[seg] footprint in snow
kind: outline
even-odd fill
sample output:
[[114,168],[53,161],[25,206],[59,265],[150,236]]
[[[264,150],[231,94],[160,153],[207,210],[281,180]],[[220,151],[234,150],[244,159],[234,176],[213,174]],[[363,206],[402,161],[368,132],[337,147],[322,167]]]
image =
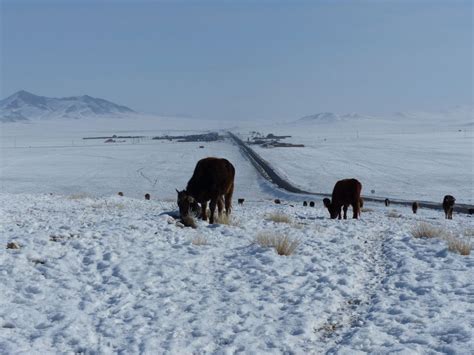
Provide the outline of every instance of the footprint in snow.
[[43,292],[40,289],[40,288],[33,286],[27,286],[25,289],[26,292],[32,294],[39,294]]

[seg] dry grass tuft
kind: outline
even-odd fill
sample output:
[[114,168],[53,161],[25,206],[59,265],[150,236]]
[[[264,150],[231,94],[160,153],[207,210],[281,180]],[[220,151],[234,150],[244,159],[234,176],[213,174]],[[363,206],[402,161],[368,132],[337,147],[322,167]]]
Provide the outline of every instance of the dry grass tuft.
[[291,217],[283,213],[282,213],[276,212],[278,213],[274,213],[266,215],[265,219],[269,221],[272,221],[276,223],[292,223],[292,221]]
[[225,213],[221,213],[223,214],[217,214],[216,218],[214,219],[215,223],[220,224],[232,226],[239,226],[239,224],[236,219],[231,216],[232,215],[228,215]]
[[194,237],[192,241],[190,242],[194,245],[198,246],[207,245],[208,243],[207,239],[203,236],[201,235],[197,235],[199,236]]
[[273,247],[278,255],[290,256],[289,255],[293,254],[297,247],[299,246],[300,242],[298,239],[292,239],[286,235],[282,235],[267,233],[264,232],[257,235],[255,239],[255,243],[256,243],[263,247]]
[[370,208],[361,208],[361,212],[363,213],[374,212],[374,210]]
[[470,255],[471,249],[472,248],[471,244],[467,241],[454,237],[450,237],[446,239],[446,240],[448,244],[448,250],[452,252],[456,252],[464,256]]
[[461,255],[470,255],[472,247],[472,243],[468,240],[449,232],[439,227],[434,226],[424,222],[421,222],[412,229],[412,233],[413,237],[418,238],[437,238],[445,240],[448,246],[449,251],[458,253]]
[[330,335],[335,332],[341,328],[342,328],[342,325],[338,323],[333,323],[327,322],[320,327],[313,330],[316,332],[322,332],[326,334],[326,335]]
[[67,234],[61,234],[55,235],[57,234],[51,234],[49,238],[49,240],[55,242],[59,242],[67,240],[74,238],[79,238],[79,234],[69,233]]
[[184,226],[188,227],[197,228],[197,227],[194,217],[190,215],[187,216],[183,217],[182,216],[181,220]]
[[300,243],[299,240],[293,240],[287,236],[277,237],[276,242],[274,247],[278,255],[283,255],[287,256],[293,254],[296,249]]
[[463,235],[466,236],[470,237],[474,236],[474,228],[467,228],[463,231]]
[[428,238],[443,237],[445,233],[444,232],[443,230],[439,228],[424,222],[422,222],[414,226],[414,227],[411,232],[412,236],[416,238]]
[[264,233],[262,232],[257,235],[254,241],[256,243],[263,247],[272,247],[274,243],[274,235],[273,235],[269,233]]
[[6,248],[9,249],[20,249],[20,244],[16,242],[8,242]]

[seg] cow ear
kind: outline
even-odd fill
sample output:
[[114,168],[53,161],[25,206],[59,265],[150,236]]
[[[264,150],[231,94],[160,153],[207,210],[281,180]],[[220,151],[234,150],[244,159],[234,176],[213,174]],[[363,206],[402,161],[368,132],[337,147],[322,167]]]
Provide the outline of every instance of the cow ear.
[[177,189],[175,189],[178,194],[181,192],[176,188]]

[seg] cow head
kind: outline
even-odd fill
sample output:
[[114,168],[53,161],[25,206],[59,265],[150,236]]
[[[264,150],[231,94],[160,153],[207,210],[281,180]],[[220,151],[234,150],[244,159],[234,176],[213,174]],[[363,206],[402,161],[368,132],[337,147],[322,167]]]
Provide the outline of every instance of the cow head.
[[176,189],[178,195],[177,198],[177,202],[179,209],[181,217],[185,217],[188,216],[191,209],[197,202],[196,201],[193,197],[188,194],[186,190],[179,191]]
[[450,195],[447,195],[444,197],[443,204],[445,204],[449,206],[454,205],[455,201],[455,198],[454,197]]
[[334,207],[329,198],[324,198],[323,201],[324,205],[328,210],[330,214],[331,219],[335,219],[338,215],[338,212],[336,208]]

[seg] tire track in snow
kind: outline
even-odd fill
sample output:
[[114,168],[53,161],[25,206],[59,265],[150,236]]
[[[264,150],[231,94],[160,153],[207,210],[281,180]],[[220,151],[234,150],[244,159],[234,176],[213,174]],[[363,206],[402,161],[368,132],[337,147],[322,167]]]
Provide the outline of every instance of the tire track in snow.
[[158,177],[157,177],[153,179],[143,173],[143,170],[146,168],[144,167],[140,168],[135,171],[144,179],[149,182],[152,188],[154,188],[159,180]]

